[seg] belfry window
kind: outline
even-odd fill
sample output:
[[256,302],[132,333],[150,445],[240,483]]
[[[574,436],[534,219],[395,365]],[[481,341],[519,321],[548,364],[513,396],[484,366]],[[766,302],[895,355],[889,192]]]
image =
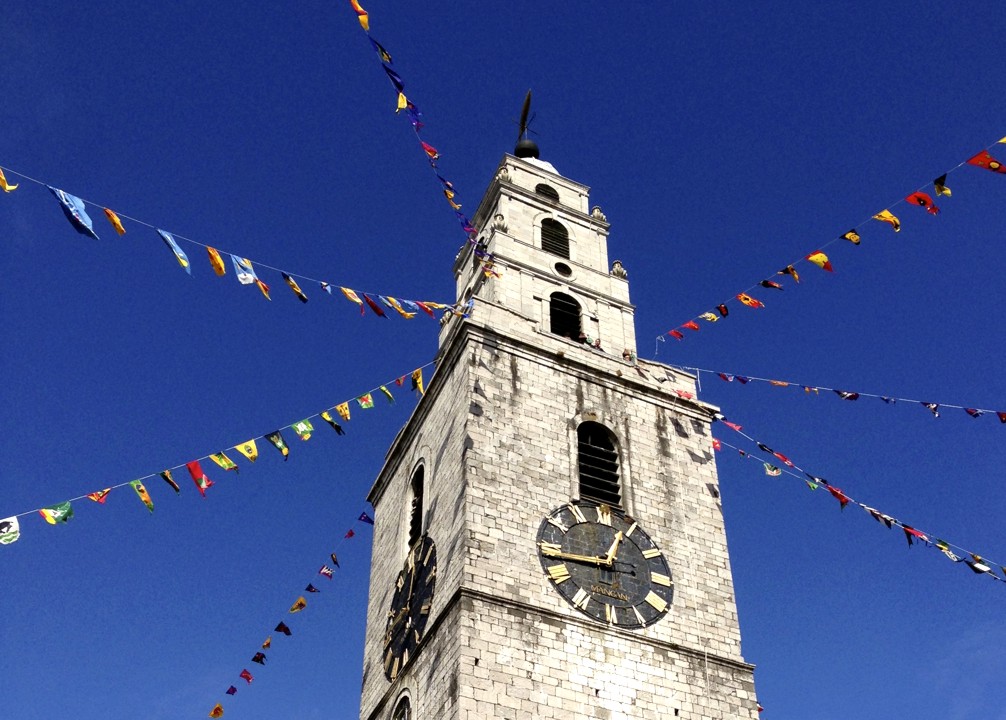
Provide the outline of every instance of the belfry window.
[[603,424],[588,421],[581,424],[577,429],[578,443],[579,491],[580,498],[619,507],[621,502],[618,456],[613,435]]
[[542,247],[544,251],[557,256],[568,259],[570,258],[569,239],[568,232],[562,224],[554,220],[548,218],[542,221],[541,229]]
[[580,315],[580,306],[575,299],[564,293],[556,292],[551,295],[549,308],[550,320],[550,332],[583,343],[584,337],[581,330]]
[[411,704],[408,698],[404,697],[397,704],[393,713],[392,720],[412,720]]
[[543,184],[537,184],[535,188],[535,193],[553,202],[558,203],[560,198],[558,192],[551,186],[541,183]]
[[421,538],[423,530],[424,473],[424,469],[421,464],[414,472],[410,484],[411,503],[409,517],[409,529],[408,544],[410,548]]

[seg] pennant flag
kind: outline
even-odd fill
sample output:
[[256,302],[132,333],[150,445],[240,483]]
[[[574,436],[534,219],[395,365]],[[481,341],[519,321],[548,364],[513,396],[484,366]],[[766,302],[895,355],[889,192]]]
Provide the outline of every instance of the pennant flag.
[[214,247],[207,247],[207,251],[210,264],[216,275],[223,276],[226,274],[226,270],[224,262],[219,252]]
[[287,460],[289,456],[289,449],[282,436],[280,430],[278,430],[264,436],[276,449],[280,451],[284,458],[284,460]]
[[142,482],[138,479],[130,482],[130,483],[137,495],[151,513],[154,513],[154,504],[148,492]]
[[239,473],[239,467],[228,457],[222,452],[213,454],[208,457],[220,467],[226,471],[232,470]]
[[806,256],[807,260],[828,272],[833,272],[832,266],[827,256],[822,251],[816,251]]
[[444,195],[453,209],[458,210],[463,206],[454,201],[455,192],[446,188],[442,191]]
[[424,151],[428,156],[431,162],[436,161],[440,157],[438,151],[434,147],[423,141],[419,141]]
[[379,296],[383,303],[391,307],[403,317],[406,319],[413,319],[417,313],[406,311],[401,305],[397,299],[393,297],[389,297]]
[[943,540],[936,538],[933,542],[936,547],[951,560],[954,562],[959,562],[963,559],[952,552],[948,544]]
[[306,608],[306,599],[301,595],[290,608],[289,613],[292,614],[299,612]]
[[840,502],[841,509],[844,510],[845,506],[850,502],[850,499],[839,489],[831,485],[827,485],[826,488],[832,495],[836,499]]
[[804,472],[806,476],[812,481],[818,485],[823,485],[827,487],[829,485],[828,481],[823,478],[815,476],[809,473]]
[[839,390],[834,390],[835,393],[839,395],[843,399],[852,401],[859,400],[860,394],[856,392],[851,392]]
[[247,669],[243,669],[239,676],[243,679],[249,684],[253,681],[253,677]]
[[256,652],[251,661],[257,663],[265,666],[266,657],[264,653],[260,652]]
[[894,232],[899,232],[901,228],[900,220],[889,211],[886,209],[873,216],[873,219],[890,224],[894,230]]
[[58,523],[65,523],[73,517],[73,510],[69,501],[49,507],[43,508],[38,511],[41,516],[45,519],[47,523],[54,525]]
[[209,714],[209,718],[221,718],[224,714],[224,708],[219,703],[213,707]]
[[768,384],[779,387],[788,387],[791,383],[784,381],[770,380]]
[[[991,573],[991,570],[989,566],[981,562],[980,558],[975,560],[965,560],[965,564],[974,572],[977,574]],[[977,557],[976,555],[971,557]]]
[[946,185],[947,174],[944,174],[933,181],[935,193],[939,196],[951,197],[952,192]]
[[92,222],[86,211],[84,202],[79,198],[51,186],[47,186],[60,203],[65,216],[78,233],[89,236],[95,239],[99,239],[93,228]]
[[194,460],[187,463],[186,466],[192,479],[199,489],[201,496],[205,498],[206,494],[206,490],[215,484],[205,475],[198,460]]
[[398,93],[403,93],[404,89],[404,83],[401,77],[396,72],[386,65],[381,65],[386,74]]
[[371,393],[368,392],[360,396],[356,399],[358,403],[362,409],[369,409],[373,408],[374,404],[373,399]]
[[905,199],[910,204],[915,204],[926,209],[928,213],[935,215],[939,214],[940,210],[938,206],[935,205],[931,197],[926,193],[918,191],[908,195]]
[[973,165],[984,168],[997,173],[1006,173],[1006,169],[1001,162],[991,156],[988,151],[982,151],[968,160],[967,163]]
[[357,13],[359,22],[364,31],[369,33],[369,14],[361,6],[358,0],[349,0],[353,10]]
[[260,279],[256,278],[255,283],[263,295],[266,299],[271,301],[270,290],[270,286]]
[[864,510],[873,517],[876,521],[886,525],[888,529],[892,528],[895,522],[894,518],[880,512],[873,508],[863,505]]
[[972,417],[976,418],[981,416],[984,413],[980,410],[972,408],[965,408],[966,413]]
[[10,184],[7,180],[3,172],[0,168],[0,189],[7,193],[11,192],[17,189],[20,186],[17,184]]
[[349,403],[345,402],[341,404],[336,406],[335,409],[341,418],[346,421],[350,421],[350,409],[348,404]]
[[744,293],[737,294],[737,299],[745,305],[749,307],[756,308],[760,308],[764,307],[764,303]]
[[166,470],[162,472],[161,471],[160,476],[176,493],[180,493],[180,488],[173,478],[170,470]]
[[710,312],[704,312],[698,317],[709,322],[717,322],[719,318],[714,314]]
[[718,376],[723,380],[727,382],[733,382],[735,378],[734,375],[730,374],[722,373],[718,373]]
[[715,438],[713,438],[712,443],[713,449],[716,451],[721,451],[722,449],[722,444],[720,440]]
[[358,520],[366,524],[374,525],[374,521],[365,511],[359,516]]
[[266,640],[262,643],[261,648],[264,649],[269,649],[271,646],[271,636],[267,636]]
[[165,243],[172,251],[181,267],[191,276],[191,266],[186,254],[177,243],[171,234],[158,228],[157,232]]
[[394,404],[394,398],[389,389],[385,385],[381,385],[379,389],[386,397],[390,403]]
[[840,236],[856,245],[859,245],[861,241],[861,237],[856,231],[855,229],[852,229]]
[[334,552],[330,554],[330,557],[333,563],[337,568],[340,567],[337,556]]
[[258,453],[256,441],[252,439],[233,447],[237,450],[251,462],[255,462],[258,457]]
[[675,329],[668,332],[668,336],[669,335],[679,340],[684,340],[684,335],[680,331]]
[[295,432],[303,442],[309,440],[313,432],[313,425],[309,420],[305,419],[294,424],[292,427]]
[[319,574],[323,575],[331,580],[333,577],[333,572],[332,568],[328,567],[327,565],[323,565],[319,570]]
[[372,46],[379,56],[383,63],[392,64],[392,58],[382,45],[368,35],[368,38]]
[[816,394],[819,394],[819,388],[810,386],[803,386],[803,389],[806,394],[810,394],[808,393],[813,392]]
[[939,418],[939,406],[937,403],[919,402],[932,413],[935,418]]
[[738,424],[725,420],[722,420],[723,424],[738,432],[741,432],[742,426]]
[[700,331],[700,326],[696,322],[692,321],[688,321],[682,326],[695,331]]
[[883,395],[880,399],[887,404],[895,404],[897,399],[884,396]]
[[400,376],[402,377],[397,378],[395,382],[398,387],[400,387],[404,385],[405,376]]
[[364,293],[364,299],[367,305],[374,313],[383,318],[387,318],[386,314],[377,304],[370,296]]
[[780,476],[782,471],[777,467],[767,462],[763,463],[764,467],[765,474],[769,476]]
[[306,586],[305,591],[311,593],[316,593],[320,592],[320,590],[313,586],[314,585],[310,583]]
[[422,396],[425,394],[423,383],[423,376],[421,368],[417,368],[411,375],[412,385],[412,390],[418,390]]
[[280,622],[275,628],[274,631],[279,632],[289,637],[292,634],[289,628],[285,624],[284,622]]
[[675,389],[674,391],[677,396],[683,399],[691,400],[695,398],[695,395],[693,393],[679,389]]
[[321,412],[321,418],[327,422],[335,431],[340,436],[345,434],[345,432],[339,423],[334,420],[334,419],[328,411]]
[[351,527],[344,536],[345,539],[349,539],[355,536],[355,532]]
[[423,311],[431,317],[436,317],[433,311],[427,304],[422,302],[416,301],[416,305]]
[[91,500],[100,504],[104,504],[107,498],[107,496],[110,492],[111,488],[106,488],[106,489],[90,493],[86,496]]
[[18,541],[20,533],[18,517],[14,516],[9,518],[0,519],[0,545],[8,545]]
[[805,479],[805,482],[811,491],[818,489],[818,485],[815,483]]
[[291,276],[284,272],[281,273],[284,280],[298,298],[303,303],[307,303],[309,300],[297,283]]
[[759,284],[763,287],[771,289],[777,289],[782,290],[784,289],[782,285],[774,281],[770,280],[762,280]]
[[122,224],[120,219],[116,213],[110,209],[104,207],[104,214],[115,230],[120,236],[124,235],[126,231]]
[[231,685],[225,693],[225,694],[232,695],[236,694],[237,690],[236,686]]
[[346,298],[351,301],[359,305],[361,317],[364,313],[363,303],[354,291],[350,289],[344,287],[340,287],[340,289]]
[[331,285],[327,283],[322,281],[320,285],[323,290],[331,296],[332,292]]
[[1006,423],[1006,412],[996,412],[996,414],[999,419],[1001,423]]
[[926,543],[928,543],[929,540],[927,536],[921,532],[907,525],[902,524],[901,526],[905,534],[909,547],[913,545],[912,539],[913,537],[917,538]]
[[258,279],[250,260],[242,258],[232,254],[231,256],[236,276],[239,282],[244,285],[249,285],[253,283]]
[[716,309],[722,317],[727,317],[729,314],[729,310],[725,304],[719,304]]
[[784,275],[788,275],[792,277],[796,283],[799,283],[799,274],[792,265],[789,265],[777,272],[777,274]]
[[750,378],[743,376],[735,376],[737,381],[741,384],[746,384],[750,382]]

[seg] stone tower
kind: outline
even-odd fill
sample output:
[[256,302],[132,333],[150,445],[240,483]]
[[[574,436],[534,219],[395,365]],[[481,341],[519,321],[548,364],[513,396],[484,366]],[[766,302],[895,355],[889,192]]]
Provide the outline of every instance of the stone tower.
[[752,668],[743,658],[710,432],[715,408],[696,399],[694,376],[636,358],[634,322],[626,271],[607,255],[608,223],[600,208],[589,208],[588,187],[564,177],[524,139],[513,155],[505,154],[472,220],[479,242],[463,246],[454,266],[459,301],[473,301],[469,315],[443,321],[436,369],[413,415],[394,441],[369,497],[376,513],[360,719],[443,720],[570,718],[680,718],[689,720],[757,718]]

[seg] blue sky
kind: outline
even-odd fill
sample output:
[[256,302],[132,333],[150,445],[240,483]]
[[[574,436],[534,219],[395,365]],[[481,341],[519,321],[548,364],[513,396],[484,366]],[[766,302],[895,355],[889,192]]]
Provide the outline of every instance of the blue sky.
[[[302,306],[272,270],[261,270],[274,299],[212,273],[201,248],[187,244],[193,277],[180,269],[153,230],[131,222],[120,239],[101,217],[101,206],[257,262],[363,291],[419,300],[452,301],[452,261],[464,238],[347,2],[286,6],[185,2],[40,5],[16,1],[4,5],[0,34],[4,71],[0,165],[97,203],[89,208],[101,241],[76,235],[45,188],[7,173],[21,188],[0,198],[0,327],[5,390],[0,408],[0,518],[173,467],[299,420],[397,378],[434,358],[438,325],[428,318],[379,320],[304,283],[311,302]],[[1001,12],[996,5],[837,2],[798,10],[787,4],[669,3],[428,7],[367,1],[373,35],[389,50],[466,210],[473,211],[502,153],[512,150],[522,95],[532,87],[541,157],[591,190],[612,224],[610,254],[628,269],[641,357],[653,358],[657,336],[699,315],[890,206],[904,223],[900,233],[870,222],[859,245],[830,245],[833,275],[803,263],[800,285],[757,292],[766,309],[731,306],[730,318],[659,346],[658,361],[932,402],[1005,410],[1000,302],[1006,287],[999,265],[1006,177],[968,166],[951,173],[938,218],[898,201],[1002,136]],[[293,450],[287,463],[269,447],[237,476],[203,463],[216,484],[202,500],[182,469],[179,498],[157,478],[147,481],[156,509],[150,516],[128,487],[114,491],[104,507],[80,500],[70,524],[51,528],[36,515],[22,517],[22,540],[0,549],[3,699],[8,714],[29,720],[71,709],[77,718],[203,717],[249,664],[257,679],[226,703],[228,718],[357,716],[369,557],[369,530],[355,523],[387,447],[415,404],[409,392],[393,388],[398,402],[354,413],[343,438],[321,425],[307,444],[286,433]],[[767,719],[1005,717],[994,689],[1006,670],[1000,614],[1006,585],[976,575],[848,507],[790,477],[767,478],[756,463],[724,450],[718,461],[743,640]],[[947,408],[937,420],[916,403],[849,402],[758,382],[742,386],[702,373],[702,396],[756,438],[865,503],[984,556],[1006,562],[1000,459],[1006,425]],[[265,668],[248,663],[262,639],[285,617],[295,634],[275,643]],[[309,581],[323,589],[298,616],[285,613]],[[331,583],[314,574],[333,550],[343,566]]]

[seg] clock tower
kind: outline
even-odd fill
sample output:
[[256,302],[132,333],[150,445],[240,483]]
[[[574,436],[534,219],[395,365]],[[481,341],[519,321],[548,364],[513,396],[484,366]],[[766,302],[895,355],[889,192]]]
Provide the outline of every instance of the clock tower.
[[472,219],[477,241],[463,246],[454,265],[458,302],[471,302],[469,313],[443,320],[436,368],[415,411],[394,442],[369,497],[376,511],[360,720],[445,720],[566,718],[724,720],[757,718],[752,666],[743,659],[710,430],[716,408],[695,398],[695,377],[636,357],[634,319],[625,268],[607,255],[609,224],[601,209],[589,205],[589,188],[564,177],[524,138],[513,153],[504,156]]

